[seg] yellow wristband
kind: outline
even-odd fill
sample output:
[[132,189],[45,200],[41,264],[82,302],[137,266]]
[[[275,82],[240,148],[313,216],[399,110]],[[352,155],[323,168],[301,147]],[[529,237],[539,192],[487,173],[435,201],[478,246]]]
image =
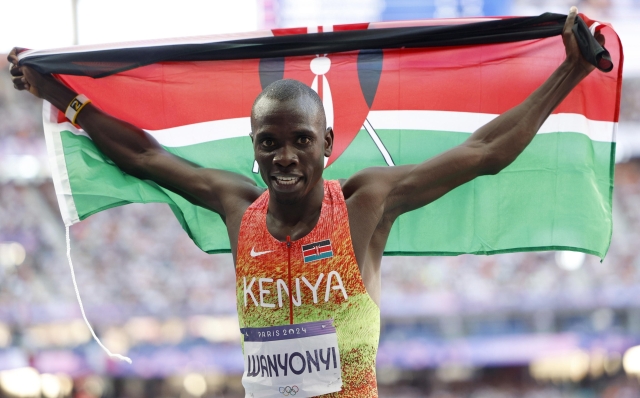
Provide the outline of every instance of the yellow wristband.
[[82,94],[77,95],[70,103],[67,108],[65,112],[65,117],[69,120],[74,124],[76,124],[76,120],[80,111],[88,104],[92,101]]

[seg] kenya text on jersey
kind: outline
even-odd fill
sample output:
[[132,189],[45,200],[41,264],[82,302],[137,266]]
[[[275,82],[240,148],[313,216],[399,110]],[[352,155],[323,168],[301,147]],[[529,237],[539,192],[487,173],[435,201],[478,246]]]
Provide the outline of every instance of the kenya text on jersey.
[[[290,290],[287,284],[283,279],[263,278],[252,278],[247,284],[247,277],[243,277],[243,283],[244,289],[243,294],[245,307],[252,303],[256,306],[271,308],[275,307],[276,303],[268,301],[274,301],[273,297],[277,296],[277,304],[280,309],[283,305],[283,292],[289,297]],[[295,293],[292,298],[292,301],[295,306],[300,306],[302,302],[302,297],[305,292],[312,295],[314,304],[318,303],[324,292],[324,302],[328,302],[332,296],[333,291],[338,291],[333,294],[342,294],[344,300],[348,300],[348,296],[340,275],[337,271],[330,271],[326,276],[321,272],[313,284],[305,275],[300,278],[295,278]]]

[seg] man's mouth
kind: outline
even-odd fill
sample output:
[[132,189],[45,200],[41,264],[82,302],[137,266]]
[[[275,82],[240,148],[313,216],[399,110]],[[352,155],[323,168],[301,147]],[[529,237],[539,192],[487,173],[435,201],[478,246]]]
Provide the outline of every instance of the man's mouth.
[[275,176],[271,178],[279,185],[282,186],[290,186],[296,184],[301,178],[302,177],[294,176]]

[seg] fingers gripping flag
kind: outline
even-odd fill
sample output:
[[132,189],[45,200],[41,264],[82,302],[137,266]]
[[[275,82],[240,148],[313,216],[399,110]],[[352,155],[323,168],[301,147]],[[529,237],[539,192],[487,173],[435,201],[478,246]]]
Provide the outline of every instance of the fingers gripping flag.
[[[254,162],[249,134],[251,104],[263,88],[282,77],[300,80],[318,92],[325,106],[328,124],[335,129],[334,151],[326,161],[325,178],[346,178],[365,167],[419,163],[465,141],[477,128],[526,99],[564,60],[564,49],[560,35],[566,16],[546,14],[537,17],[459,19],[347,25],[319,28],[284,29],[236,35],[82,47],[23,53],[20,61],[44,73],[54,73],[67,85],[91,98],[96,106],[149,132],[169,151],[201,165],[233,171],[253,178],[258,185],[264,186]],[[582,17],[576,28],[585,57],[607,73],[595,71],[577,86],[548,119],[525,152],[499,175],[481,177],[460,187],[430,205],[398,218],[390,234],[385,254],[428,255],[485,254],[537,250],[576,250],[604,257],[610,243],[613,169],[622,66],[622,49],[613,28]],[[99,211],[132,202],[163,202],[169,204],[185,229],[200,248],[209,253],[228,252],[230,247],[224,224],[216,214],[194,206],[172,192],[123,173],[95,147],[84,131],[66,121],[60,112],[45,103],[44,124],[57,194],[65,224],[73,224]],[[588,28],[604,33],[607,51],[596,43]]]

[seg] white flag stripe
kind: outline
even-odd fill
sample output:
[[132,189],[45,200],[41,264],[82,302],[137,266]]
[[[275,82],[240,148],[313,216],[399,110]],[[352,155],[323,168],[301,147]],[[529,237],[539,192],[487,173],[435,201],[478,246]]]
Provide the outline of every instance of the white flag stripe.
[[[472,133],[499,115],[493,114],[441,111],[405,110],[399,111],[371,111],[367,118],[376,130],[396,129],[401,130],[427,130]],[[541,127],[537,134],[564,132],[571,132],[585,134],[593,141],[614,142],[617,123],[613,122],[589,120],[583,114],[566,113],[552,114]]]
[[[61,139],[60,131],[66,130],[65,125],[56,123],[57,112],[49,102],[44,101],[43,106],[43,122],[44,132],[52,178],[59,206],[64,223],[67,227],[80,221],[72,194],[69,178],[64,155],[64,150]],[[77,132],[71,123],[65,123],[71,128]]]
[[[144,130],[151,135],[162,145],[168,147],[180,147],[204,143],[216,140],[241,137],[248,137],[251,131],[250,118],[246,117],[240,118],[211,121],[158,130]],[[89,138],[88,134],[83,130],[78,130],[74,125],[67,121],[57,124],[57,131],[68,131],[76,135],[84,136]]]
[[202,143],[214,140],[241,137],[248,137],[251,131],[250,117],[238,118],[221,120],[199,123],[171,128],[162,130],[145,130],[163,145],[169,147],[178,147]]
[[[373,129],[378,130],[407,130],[448,131],[462,133],[471,133],[498,116],[494,114],[442,111],[405,110],[401,111],[370,111],[367,117]],[[216,140],[248,136],[251,130],[249,117],[211,121],[181,126],[160,130],[146,130],[163,145],[169,147],[179,147],[198,144]],[[615,133],[617,129],[617,123],[591,120],[580,114],[551,114],[537,134],[564,132],[570,132],[584,134],[594,141],[609,142],[615,142]],[[68,130],[78,135],[87,135],[82,131],[75,130],[69,122],[61,124],[62,129]]]

